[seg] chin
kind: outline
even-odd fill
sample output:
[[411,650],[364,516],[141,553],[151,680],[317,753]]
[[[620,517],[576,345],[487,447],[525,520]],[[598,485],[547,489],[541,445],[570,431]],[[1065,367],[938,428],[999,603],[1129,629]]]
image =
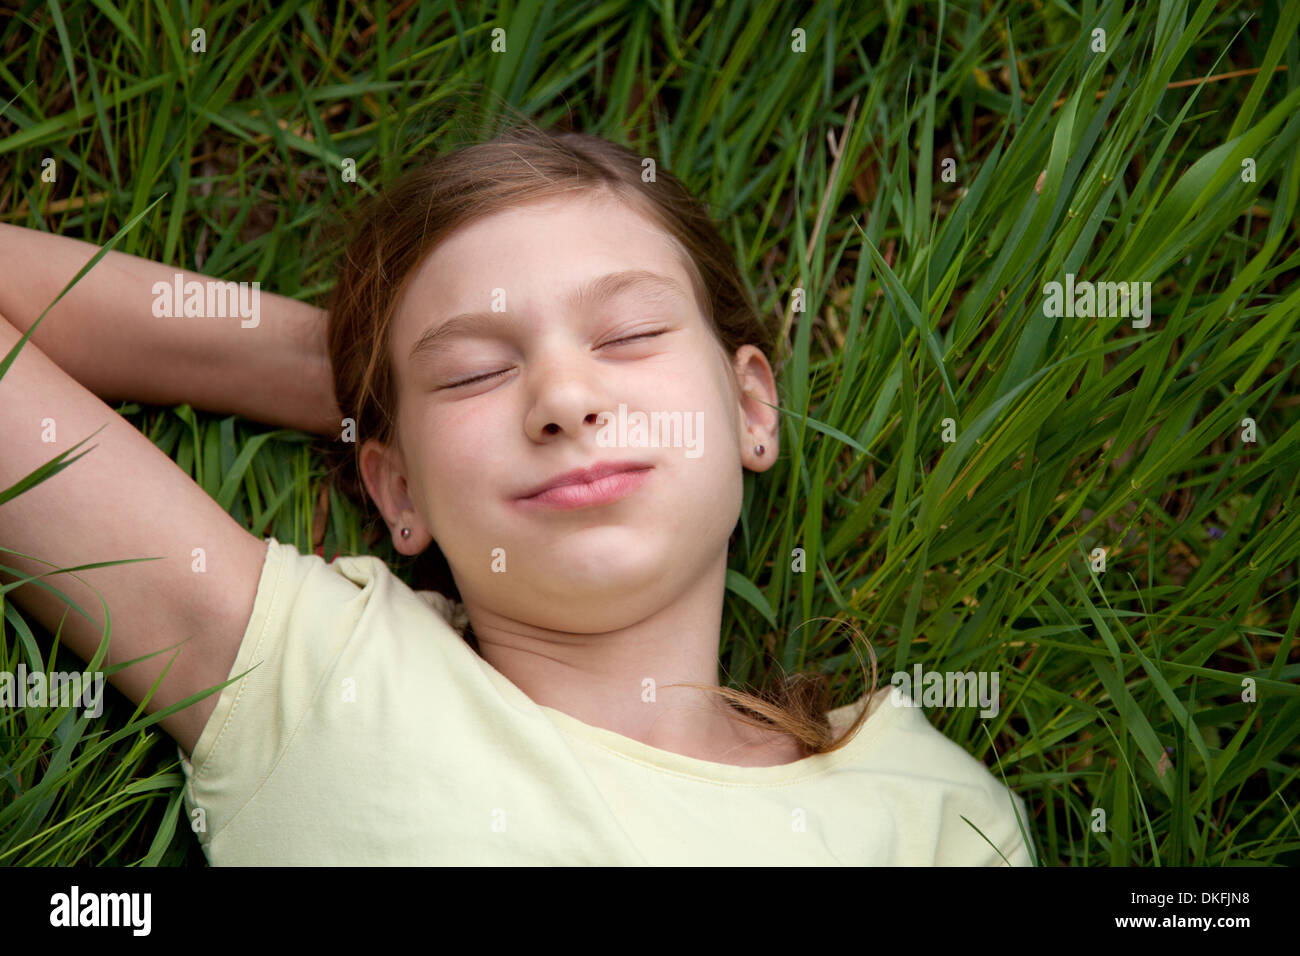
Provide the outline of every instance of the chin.
[[535,567],[544,570],[547,588],[559,597],[589,596],[595,598],[624,595],[631,591],[646,590],[662,584],[671,569],[665,566],[674,560],[671,555],[665,556],[646,544],[644,536],[630,535],[618,541],[591,542],[579,534],[568,536],[565,542],[546,549],[546,555]]

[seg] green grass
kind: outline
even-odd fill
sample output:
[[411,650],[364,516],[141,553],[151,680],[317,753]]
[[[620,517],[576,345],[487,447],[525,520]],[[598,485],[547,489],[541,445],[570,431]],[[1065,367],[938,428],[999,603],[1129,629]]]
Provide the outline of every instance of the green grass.
[[[0,218],[102,243],[143,212],[117,248],[221,277],[258,278],[266,289],[323,303],[333,277],[326,226],[454,129],[454,105],[468,95],[625,143],[666,165],[713,206],[762,311],[784,331],[781,460],[762,478],[746,473],[741,532],[732,553],[722,663],[736,683],[762,684],[772,665],[836,674],[843,702],[863,692],[852,632],[871,642],[885,683],[894,670],[998,670],[1003,709],[985,722],[973,708],[929,711],[932,720],[1026,798],[1043,865],[1264,865],[1300,862],[1300,747],[1297,569],[1300,552],[1300,255],[1295,212],[1300,180],[1300,7],[1290,3],[1047,4],[1023,17],[1011,4],[787,6],[782,4],[308,5],[271,3],[195,8],[187,21],[168,4],[28,3],[0,32]],[[175,745],[112,691],[102,740],[64,710],[0,713],[0,864],[203,864],[180,809]],[[329,521],[313,527],[323,479],[319,450],[303,435],[276,433],[245,463],[238,456],[266,427],[189,410],[125,405],[120,410],[246,527],[308,549],[394,555],[388,541],[370,542],[358,506],[327,489]],[[1046,318],[1042,287],[1064,278],[1152,283],[1153,319],[1144,329],[1123,318]],[[5,603],[0,668],[54,666],[52,640]],[[190,53],[190,21],[207,29],[207,53]],[[40,182],[45,156],[57,159],[58,182]],[[356,159],[356,185],[337,174],[343,157]],[[792,28],[806,30],[806,54],[790,52]],[[491,52],[493,28],[507,29],[507,53]],[[1257,442],[1242,441],[1242,419],[1257,423]],[[1092,50],[1093,28],[1106,29],[1105,52]],[[808,570],[790,569],[800,547]]]

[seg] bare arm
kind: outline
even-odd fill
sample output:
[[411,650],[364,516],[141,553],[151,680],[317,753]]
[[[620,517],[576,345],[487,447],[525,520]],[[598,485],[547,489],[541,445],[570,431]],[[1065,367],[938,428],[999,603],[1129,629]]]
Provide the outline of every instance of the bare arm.
[[[175,315],[155,316],[157,282],[175,288],[177,273],[186,281],[208,282],[208,277],[115,251],[108,253],[47,315],[30,340],[62,370],[105,402],[136,401],[164,405],[187,403],[193,407],[321,434],[338,435],[341,416],[335,400],[326,347],[326,313],[307,304],[258,290],[256,324],[229,309],[224,317],[183,317],[183,300],[171,303]],[[7,276],[0,286],[0,311],[19,332],[27,331],[44,309],[99,249],[79,240],[0,223],[0,258]]]
[[[106,663],[112,665],[167,648],[168,652],[120,670],[109,680],[130,699],[139,704],[174,656],[176,660],[146,708],[150,714],[227,680],[249,621],[268,545],[243,529],[217,503],[142,434],[52,362],[29,339],[0,382],[0,488],[8,488],[52,458],[91,436],[62,471],[0,505],[0,567],[0,584],[14,584],[19,575],[41,575],[90,616],[70,611],[68,603],[31,581],[11,590],[14,601],[86,662],[93,658],[108,623],[96,587],[108,605],[112,626]],[[160,725],[191,753],[218,700],[216,693],[163,719]],[[55,569],[123,559],[154,559],[53,575],[50,567],[23,554],[52,562]],[[7,355],[22,336],[0,313],[0,356]],[[202,549],[204,565],[195,566],[196,549]]]

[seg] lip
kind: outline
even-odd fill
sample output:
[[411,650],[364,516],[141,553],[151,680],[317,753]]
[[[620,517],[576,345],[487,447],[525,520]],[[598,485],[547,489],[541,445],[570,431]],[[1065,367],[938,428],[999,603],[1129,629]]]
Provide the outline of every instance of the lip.
[[612,502],[628,495],[643,483],[654,466],[644,462],[601,462],[587,468],[569,471],[557,476],[519,496],[516,500],[525,505],[565,509],[585,507]]

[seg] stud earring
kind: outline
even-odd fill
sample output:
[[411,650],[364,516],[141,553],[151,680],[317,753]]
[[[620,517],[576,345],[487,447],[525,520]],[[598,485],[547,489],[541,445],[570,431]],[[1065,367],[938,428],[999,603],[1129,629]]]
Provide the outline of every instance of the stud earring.
[[410,534],[409,528],[403,527],[401,530],[401,535],[404,539],[409,538]]
[[756,455],[761,456],[764,454],[765,450],[764,446],[760,444],[761,445],[756,445],[754,450]]

